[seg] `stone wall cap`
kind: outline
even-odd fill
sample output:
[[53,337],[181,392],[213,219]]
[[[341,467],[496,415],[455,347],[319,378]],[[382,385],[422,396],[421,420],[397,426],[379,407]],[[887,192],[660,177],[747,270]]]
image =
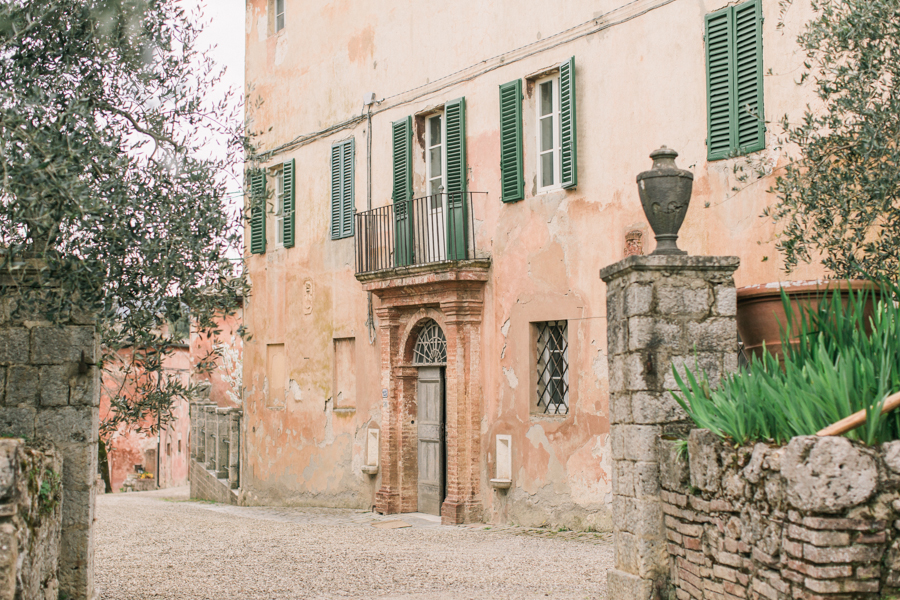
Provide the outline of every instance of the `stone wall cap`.
[[709,256],[699,255],[695,256],[685,255],[633,255],[601,269],[599,274],[601,279],[606,282],[633,271],[722,271],[733,272],[741,264],[738,256]]

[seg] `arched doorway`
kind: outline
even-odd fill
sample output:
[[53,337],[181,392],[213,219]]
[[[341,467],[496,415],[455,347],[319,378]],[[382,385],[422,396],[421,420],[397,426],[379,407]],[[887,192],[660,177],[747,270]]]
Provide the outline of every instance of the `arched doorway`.
[[446,419],[444,370],[447,360],[447,341],[444,332],[435,320],[429,319],[422,323],[413,351],[413,365],[418,368],[417,389],[417,436],[418,452],[417,511],[440,516],[442,504],[446,496],[446,456],[445,423]]

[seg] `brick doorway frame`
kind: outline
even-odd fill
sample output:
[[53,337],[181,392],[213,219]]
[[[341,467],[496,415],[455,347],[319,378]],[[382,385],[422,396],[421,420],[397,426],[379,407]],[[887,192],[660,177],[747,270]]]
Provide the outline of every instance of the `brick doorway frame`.
[[382,405],[381,444],[381,486],[376,495],[376,508],[382,515],[417,511],[418,443],[416,426],[418,365],[413,365],[413,349],[422,326],[430,319],[437,322],[447,338],[447,362],[445,367],[446,451],[446,497],[440,510],[443,524],[460,524],[480,521],[482,510],[480,475],[481,453],[482,384],[481,359],[483,292],[488,276],[489,261],[477,260],[415,268],[398,269],[366,276],[359,276],[365,290],[373,293],[381,302],[376,309],[382,357],[382,389],[388,391]]

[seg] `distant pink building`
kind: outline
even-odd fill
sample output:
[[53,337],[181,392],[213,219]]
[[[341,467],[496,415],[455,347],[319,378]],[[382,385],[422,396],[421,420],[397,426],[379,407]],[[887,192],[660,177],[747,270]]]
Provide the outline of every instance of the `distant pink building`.
[[[173,405],[171,419],[159,434],[136,433],[132,428],[121,427],[106,440],[112,492],[120,492],[130,475],[134,480],[140,470],[153,474],[152,483],[145,480],[136,487],[163,488],[187,485],[189,478],[190,436],[189,399],[177,399]],[[222,407],[240,407],[241,401],[242,343],[239,332],[242,316],[240,312],[222,319],[219,325],[220,334],[212,338],[203,336],[193,331],[184,345],[177,348],[164,364],[164,376],[180,378],[183,385],[205,381],[209,383],[209,399]],[[123,384],[123,369],[130,359],[130,350],[120,352],[121,362],[112,369],[104,373],[101,393],[100,420],[107,418],[111,409],[111,400]],[[212,349],[219,352],[218,367],[211,373],[198,373],[195,367]],[[157,473],[157,448],[161,456]]]
[[[173,405],[172,418],[159,434],[136,433],[132,428],[122,426],[106,440],[112,492],[121,491],[129,475],[136,474],[141,470],[152,473],[154,481],[158,481],[160,487],[187,485],[188,475],[188,451],[189,436],[188,401],[179,398]],[[131,350],[122,350],[120,354],[120,362],[111,369],[104,372],[101,390],[100,420],[108,418],[111,408],[111,401],[123,384],[123,373],[131,355]],[[189,384],[192,365],[190,347],[186,344],[178,349],[164,363],[164,377],[179,378],[184,385]],[[160,452],[159,471],[157,473],[157,457],[158,447]],[[143,482],[151,488],[157,485]],[[144,427],[151,426],[149,418]]]

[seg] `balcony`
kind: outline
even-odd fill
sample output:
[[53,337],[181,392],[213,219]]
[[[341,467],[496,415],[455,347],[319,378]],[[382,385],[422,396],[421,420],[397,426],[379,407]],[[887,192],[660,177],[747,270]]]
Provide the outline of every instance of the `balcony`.
[[462,193],[440,193],[399,202],[356,214],[355,244],[357,276],[402,268],[410,268],[425,265],[448,264],[478,259],[474,235],[473,202],[485,198],[487,193],[479,192]]

